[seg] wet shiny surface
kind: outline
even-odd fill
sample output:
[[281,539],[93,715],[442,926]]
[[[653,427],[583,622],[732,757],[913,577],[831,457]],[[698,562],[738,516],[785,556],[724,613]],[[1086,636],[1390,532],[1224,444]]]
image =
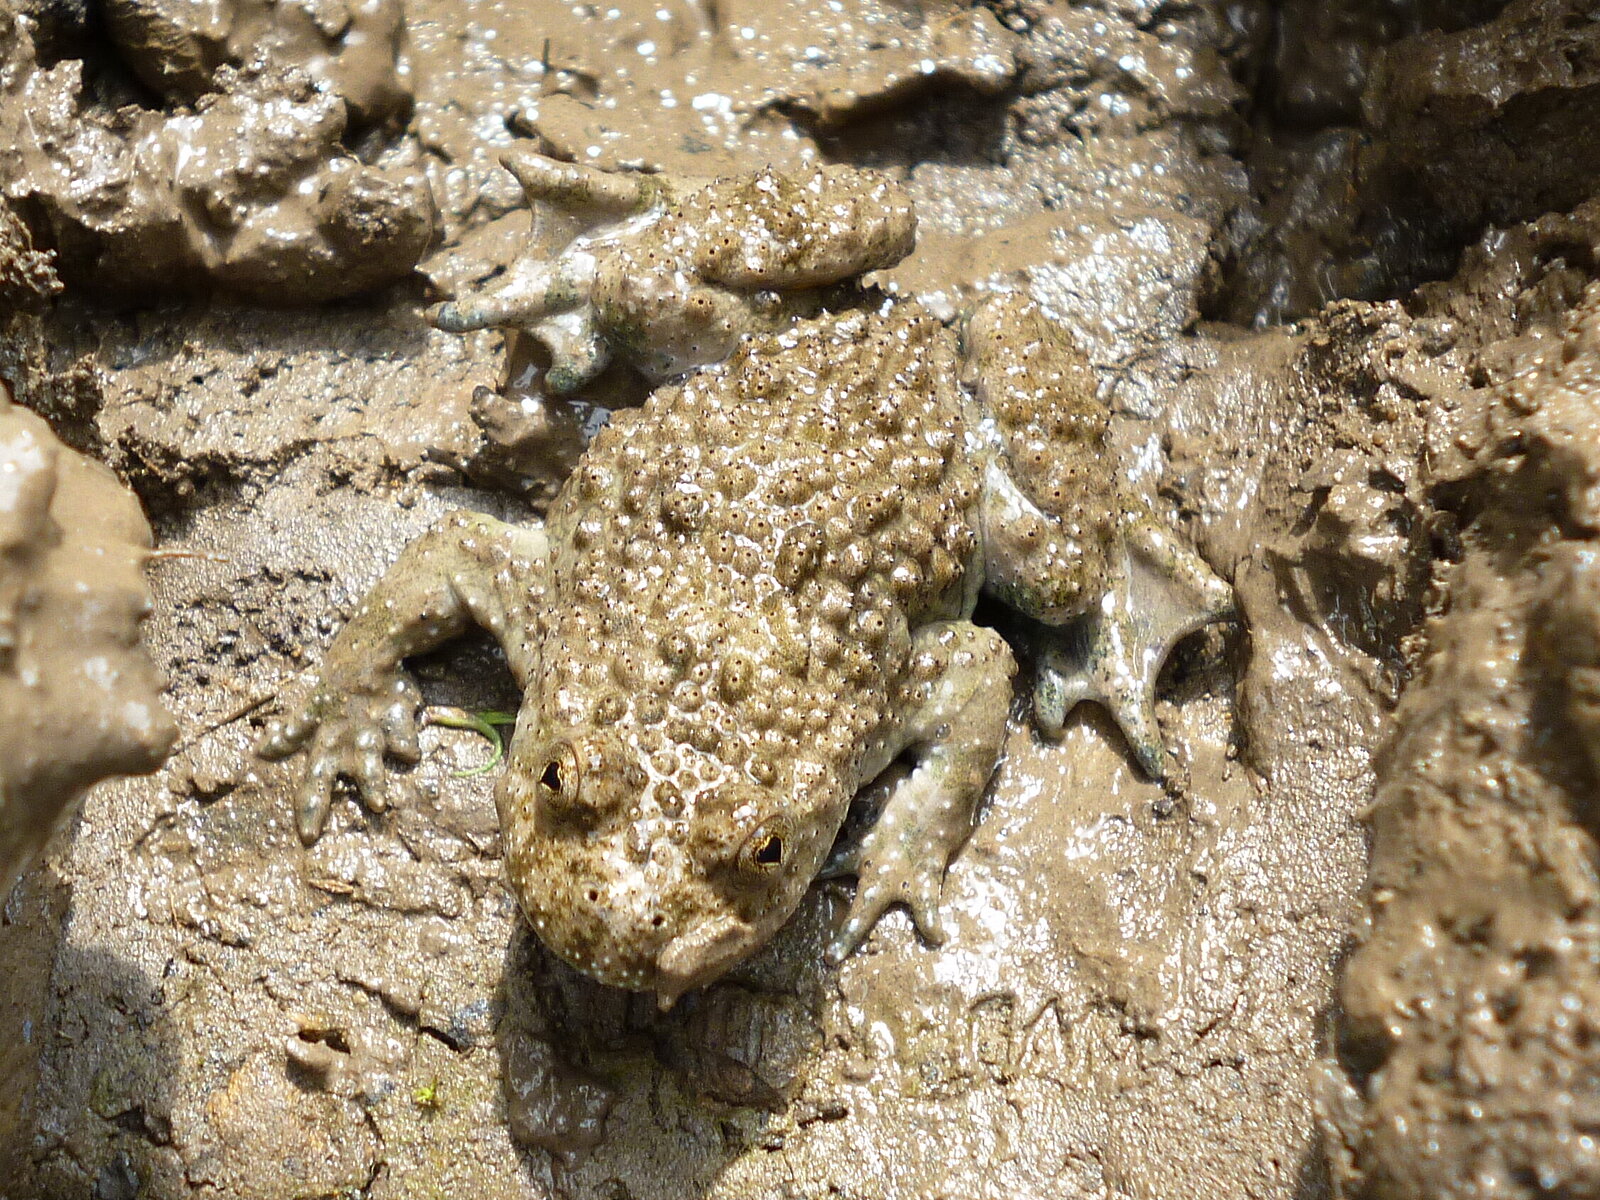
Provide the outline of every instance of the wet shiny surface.
[[[106,371],[104,400],[84,407],[64,373],[33,393],[86,416],[106,453],[159,509],[164,540],[226,557],[163,563],[152,630],[189,743],[157,782],[97,789],[75,841],[27,884],[0,939],[57,928],[60,942],[29,953],[47,980],[12,1035],[44,1064],[20,1148],[33,1192],[77,1196],[124,1187],[131,1171],[149,1195],[438,1191],[486,1196],[903,1195],[949,1187],[969,1196],[1316,1195],[1324,1185],[1307,1070],[1323,1051],[1339,956],[1363,902],[1366,807],[1430,569],[1419,425],[1428,417],[1436,462],[1485,437],[1460,402],[1472,363],[1451,342],[1520,337],[1517,311],[1570,307],[1586,279],[1583,222],[1551,223],[1526,255],[1511,235],[1487,246],[1480,282],[1445,286],[1424,319],[1402,305],[1338,306],[1297,337],[1194,326],[1217,245],[1256,214],[1237,121],[1258,71],[1258,6],[1055,8],[1012,37],[952,8],[919,25],[902,6],[850,4],[819,22],[811,9],[755,5],[652,3],[585,10],[547,3],[412,5],[416,156],[439,198],[455,285],[476,285],[522,249],[528,220],[495,155],[533,126],[560,152],[608,166],[636,159],[706,174],[823,154],[900,171],[923,217],[919,249],[890,280],[952,314],[974,288],[1002,281],[1035,289],[1077,334],[1116,414],[1110,439],[1237,586],[1251,641],[1212,630],[1176,650],[1157,711],[1183,783],[1171,796],[1140,780],[1110,722],[1088,707],[1050,744],[1016,720],[991,800],[946,887],[947,944],[933,952],[895,915],[836,973],[822,959],[844,901],[831,884],[812,890],[770,948],[695,1008],[654,1016],[530,949],[507,894],[487,786],[451,773],[482,762],[482,745],[459,731],[423,730],[416,803],[373,818],[342,802],[318,846],[303,850],[288,814],[291,779],[247,760],[251,721],[225,718],[312,661],[400,546],[454,506],[526,518],[517,501],[460,485],[480,438],[468,415],[473,386],[498,384],[500,334],[454,338],[425,328],[414,296],[346,310],[265,314],[202,305],[120,321],[71,309],[54,319],[53,342]],[[491,655],[472,647],[421,672],[427,700],[503,708],[518,698]],[[598,1076],[612,1095],[608,1139],[577,1166],[514,1145],[542,1110],[592,1130]],[[582,1057],[590,1078],[563,1077],[528,1047],[556,1039]],[[950,89],[899,91],[924,56]],[[862,97],[817,122],[832,81]],[[833,57],[809,74],[790,65],[812,44]],[[50,878],[71,884],[71,908],[48,901]],[[1585,845],[1564,816],[1551,845]],[[1365,1137],[1357,1104],[1346,1143]]]

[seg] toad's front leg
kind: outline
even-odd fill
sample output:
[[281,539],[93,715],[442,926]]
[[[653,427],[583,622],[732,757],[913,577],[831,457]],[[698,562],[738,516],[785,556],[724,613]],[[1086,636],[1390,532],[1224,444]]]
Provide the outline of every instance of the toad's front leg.
[[416,719],[420,695],[401,667],[404,659],[442,645],[476,622],[499,640],[520,687],[533,671],[533,652],[524,637],[540,588],[549,547],[542,526],[515,527],[481,514],[459,511],[444,518],[404,548],[398,560],[372,590],[330,646],[308,700],[291,717],[270,724],[257,749],[264,758],[285,758],[309,743],[309,761],[297,796],[296,817],[300,839],[310,845],[326,825],[335,780],[342,776],[351,779],[369,810],[380,811],[387,805],[383,756],[414,762],[419,755]]
[[824,874],[858,874],[858,888],[846,921],[828,948],[829,960],[840,963],[865,937],[880,916],[892,903],[905,903],[921,935],[936,945],[944,940],[939,908],[947,865],[971,832],[973,811],[995,769],[1005,734],[1015,663],[1005,642],[994,632],[963,620],[928,625],[918,632],[902,699],[904,714],[870,754],[868,767],[886,767],[907,749],[914,755],[912,770],[893,788],[876,820],[854,851],[831,863]]

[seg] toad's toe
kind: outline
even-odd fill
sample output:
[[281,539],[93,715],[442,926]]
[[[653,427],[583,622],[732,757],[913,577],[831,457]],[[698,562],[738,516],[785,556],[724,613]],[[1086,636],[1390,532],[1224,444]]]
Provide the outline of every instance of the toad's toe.
[[1035,717],[1043,733],[1058,736],[1069,712],[1082,700],[1098,701],[1112,713],[1142,769],[1154,780],[1165,782],[1171,766],[1155,716],[1155,683],[1173,647],[1187,635],[1233,612],[1232,589],[1197,555],[1143,513],[1129,519],[1118,551],[1113,556],[1110,584],[1099,606],[1058,631],[1042,655],[1035,693]]

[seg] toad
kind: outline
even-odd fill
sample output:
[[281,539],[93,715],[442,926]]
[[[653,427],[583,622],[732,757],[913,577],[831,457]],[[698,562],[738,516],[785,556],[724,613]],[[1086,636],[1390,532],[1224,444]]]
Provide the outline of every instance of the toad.
[[[1167,770],[1152,707],[1155,673],[1179,637],[1230,610],[1231,590],[1121,481],[1106,444],[1108,414],[1084,355],[1033,302],[1015,294],[991,298],[958,335],[919,306],[859,294],[852,308],[779,322],[764,309],[724,359],[658,388],[640,409],[619,411],[588,448],[541,524],[513,525],[471,512],[454,513],[408,546],[332,643],[307,702],[267,731],[260,749],[272,758],[310,749],[296,819],[307,843],[323,829],[337,777],[348,777],[371,809],[387,804],[386,757],[416,760],[418,695],[402,663],[477,624],[497,638],[524,698],[496,794],[509,884],[537,935],[563,960],[606,984],[656,993],[664,1006],[750,955],[786,921],[818,872],[858,875],[858,890],[828,955],[842,961],[889,906],[902,902],[928,942],[942,941],[939,905],[946,867],[965,839],[1004,739],[1016,664],[1004,639],[971,619],[981,589],[1061,633],[1043,660],[1035,698],[1041,726],[1056,730],[1079,698],[1108,704],[1152,775]],[[908,765],[858,845],[833,850],[852,798],[898,761]],[[585,346],[605,338],[606,318],[569,289],[562,302],[586,317]],[[886,187],[882,177],[833,167],[830,185],[861,194]],[[848,229],[823,231],[850,252]],[[637,326],[626,344],[649,351]],[[530,319],[548,318],[547,295]]]

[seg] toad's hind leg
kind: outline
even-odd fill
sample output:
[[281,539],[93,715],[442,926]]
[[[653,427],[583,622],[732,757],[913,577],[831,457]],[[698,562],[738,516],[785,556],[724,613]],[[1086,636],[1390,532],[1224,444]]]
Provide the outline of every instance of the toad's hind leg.
[[1049,736],[1059,736],[1068,713],[1083,699],[1102,703],[1116,719],[1141,767],[1153,780],[1166,781],[1170,763],[1155,717],[1155,684],[1162,666],[1174,646],[1190,633],[1234,611],[1232,589],[1195,553],[1144,511],[1135,507],[1125,515],[1108,566],[1108,587],[1099,604],[1053,633],[1041,656],[1035,693],[1035,713],[1039,728]]
[[257,748],[264,758],[285,758],[309,743],[309,760],[297,794],[296,825],[304,843],[316,841],[326,823],[336,778],[351,778],[366,805],[376,812],[386,807],[384,755],[415,762],[419,754],[415,715],[421,699],[402,669],[403,659],[440,646],[476,622],[497,636],[520,686],[533,671],[533,652],[524,635],[530,621],[529,607],[538,597],[548,546],[542,527],[516,527],[479,514],[462,511],[447,516],[409,544],[330,645],[309,698],[293,715],[270,724]]
[[828,948],[828,960],[838,963],[859,945],[881,914],[894,903],[905,903],[921,935],[936,945],[944,940],[939,907],[947,864],[971,832],[973,811],[995,768],[1004,736],[1015,665],[1006,643],[992,631],[962,620],[929,625],[917,633],[903,695],[904,715],[873,749],[870,765],[886,766],[905,750],[913,751],[914,766],[890,793],[876,821],[863,837],[856,851],[830,864],[829,874],[858,874],[859,884],[847,918]]

